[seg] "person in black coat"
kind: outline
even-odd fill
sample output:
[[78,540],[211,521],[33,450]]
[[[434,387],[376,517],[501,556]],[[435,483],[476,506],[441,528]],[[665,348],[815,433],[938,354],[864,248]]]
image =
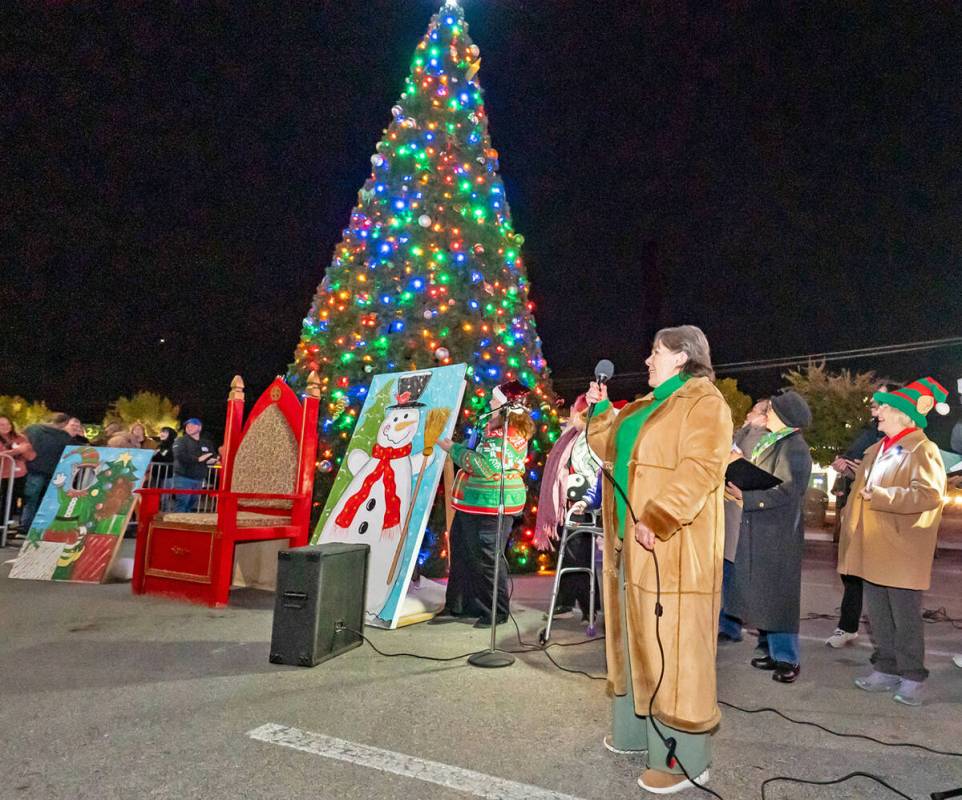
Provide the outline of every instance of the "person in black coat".
[[726,610],[759,629],[758,654],[750,663],[758,669],[773,671],[773,679],[782,683],[794,683],[800,671],[798,634],[800,611],[801,576],[804,545],[803,498],[808,487],[812,466],[810,450],[801,432],[812,420],[811,412],[804,398],[792,389],[772,397],[767,422],[768,433],[761,438],[750,453],[750,461],[782,480],[778,486],[764,491],[742,491],[729,482],[728,493],[742,501],[743,509],[730,602],[726,597]]
[[157,448],[151,459],[153,463],[169,464],[173,462],[174,458],[173,449],[174,443],[177,437],[176,429],[166,426],[161,428],[158,438]]

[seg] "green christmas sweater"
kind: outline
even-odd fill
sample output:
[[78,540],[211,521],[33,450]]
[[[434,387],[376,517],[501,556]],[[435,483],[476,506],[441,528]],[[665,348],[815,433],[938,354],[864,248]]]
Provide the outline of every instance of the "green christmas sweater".
[[[452,492],[452,506],[457,510],[477,514],[495,515],[498,511],[502,460],[500,456],[503,434],[501,427],[493,430],[486,429],[476,449],[472,450],[459,443],[452,445],[450,452],[453,462],[460,468]],[[526,490],[523,479],[528,442],[525,437],[508,428],[507,451],[504,461],[505,491],[505,513],[511,515],[519,514],[523,509],[526,501]]]

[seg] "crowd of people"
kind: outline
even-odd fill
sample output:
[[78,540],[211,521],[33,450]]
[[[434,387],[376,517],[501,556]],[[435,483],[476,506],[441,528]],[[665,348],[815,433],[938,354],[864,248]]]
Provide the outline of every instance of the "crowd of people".
[[[618,408],[608,399],[606,387],[595,382],[573,406],[570,423],[551,450],[543,473],[535,542],[540,549],[552,549],[567,516],[601,506],[603,522],[602,583],[609,693],[612,697],[611,731],[603,746],[616,753],[647,753],[648,767],[637,782],[652,794],[670,794],[709,780],[712,734],[719,723],[715,667],[718,644],[743,640],[746,628],[757,632],[757,647],[749,663],[781,685],[794,683],[802,672],[799,631],[804,540],[804,499],[814,464],[804,431],[812,424],[812,411],[801,394],[788,388],[753,405],[742,427],[733,432],[730,409],[715,385],[708,341],[697,327],[683,326],[659,331],[647,362],[650,393]],[[925,436],[928,412],[945,406],[949,393],[931,377],[900,387],[885,381],[872,396],[872,422],[836,461],[840,537],[837,568],[844,591],[838,627],[825,644],[839,648],[856,641],[864,596],[874,646],[870,671],[853,681],[857,689],[888,694],[897,702],[916,707],[923,702],[925,678],[922,593],[929,588],[947,475],[938,447]],[[511,415],[493,414],[476,449],[444,442],[458,468],[447,605],[437,621],[467,616],[489,625],[494,561],[512,523],[498,533],[494,522],[502,473],[510,490],[503,510],[509,518],[523,506],[524,459],[530,434],[527,415],[515,408]],[[772,488],[746,489],[727,479],[732,460],[744,459],[775,478]],[[565,617],[578,605],[587,617],[587,593],[578,574],[563,579],[554,613]],[[564,552],[564,566],[594,563],[593,548]],[[510,613],[505,584],[499,587],[498,622]],[[502,426],[508,425],[509,452],[501,454]],[[952,443],[962,450],[962,424]],[[496,389],[491,410],[503,404]]]
[[[219,450],[201,435],[203,422],[196,418],[187,419],[180,437],[173,427],[163,426],[155,437],[148,436],[146,426],[139,421],[127,426],[119,422],[111,422],[105,425],[93,439],[87,438],[84,426],[79,418],[60,412],[54,412],[43,422],[30,425],[19,433],[10,417],[0,415],[0,454],[10,458],[0,458],[0,487],[4,492],[0,498],[0,516],[4,511],[7,482],[12,480],[13,487],[10,519],[16,522],[16,531],[23,536],[28,532],[65,449],[70,446],[85,445],[127,449],[153,449],[152,464],[157,465],[158,484],[175,488],[196,490],[203,488],[209,469],[219,464]],[[197,504],[197,496],[177,496],[174,511],[193,511]]]
[[[535,541],[540,550],[552,548],[568,515],[600,507],[603,524],[601,576],[612,728],[603,745],[615,753],[647,753],[647,766],[637,783],[649,793],[670,794],[709,780],[713,734],[720,720],[716,686],[716,659],[718,644],[742,641],[746,627],[757,632],[757,648],[749,663],[781,685],[796,682],[802,670],[799,634],[804,536],[803,502],[814,464],[804,435],[813,413],[800,393],[788,388],[756,403],[736,432],[728,404],[715,385],[709,344],[701,329],[687,325],[660,330],[646,361],[651,392],[626,404],[610,401],[605,384],[593,382],[572,407],[570,423],[551,451],[543,474]],[[858,689],[887,695],[907,706],[921,706],[927,677],[921,596],[929,587],[948,475],[939,448],[924,434],[930,411],[945,413],[948,391],[928,376],[903,386],[880,382],[871,399],[872,422],[835,461],[839,538],[837,570],[844,590],[838,627],[825,644],[838,649],[856,641],[864,602],[874,645],[869,672],[853,681]],[[483,627],[506,621],[511,609],[505,569],[495,585],[495,565],[526,499],[525,464],[535,424],[522,402],[527,388],[513,380],[494,389],[486,422],[472,442],[437,441],[459,469],[452,492],[451,563],[445,606],[435,623],[470,617]],[[1,477],[12,479],[23,502],[20,530],[27,531],[65,446],[87,443],[78,419],[56,414],[19,434],[10,419],[0,416]],[[175,511],[191,511],[219,450],[202,436],[202,421],[191,417],[180,434],[164,427],[153,441],[142,424],[107,426],[93,444],[128,448],[153,447],[155,462],[170,465],[170,486],[189,492],[175,496]],[[577,607],[588,618],[588,575],[572,575],[563,583],[554,612],[563,617]],[[729,476],[731,463],[743,459],[769,476],[769,488],[752,488]],[[594,541],[582,536],[584,543],[563,553],[566,565],[595,566]],[[962,422],[953,433],[952,446],[962,451]]]

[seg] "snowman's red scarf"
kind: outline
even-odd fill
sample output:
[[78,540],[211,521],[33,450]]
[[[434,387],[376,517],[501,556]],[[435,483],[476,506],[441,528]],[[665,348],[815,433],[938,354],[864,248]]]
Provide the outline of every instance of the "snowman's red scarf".
[[412,452],[411,444],[398,448],[382,447],[376,444],[372,448],[371,454],[379,463],[364,480],[359,490],[348,499],[335,521],[338,527],[347,528],[351,525],[358,510],[367,499],[373,486],[380,480],[384,482],[385,507],[382,532],[400,527],[400,499],[397,494],[395,476],[390,462],[395,459],[406,457]]

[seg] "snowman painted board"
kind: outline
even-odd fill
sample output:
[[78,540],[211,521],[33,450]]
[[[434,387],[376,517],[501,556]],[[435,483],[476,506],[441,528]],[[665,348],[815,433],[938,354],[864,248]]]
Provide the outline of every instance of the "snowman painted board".
[[393,587],[387,580],[401,534],[411,506],[414,481],[418,473],[429,466],[437,451],[427,458],[421,453],[412,453],[412,444],[421,428],[424,404],[419,401],[431,377],[430,372],[402,376],[398,380],[395,404],[388,406],[370,453],[359,447],[348,452],[346,459],[347,467],[353,477],[330,514],[321,533],[320,540],[364,544],[371,546],[368,565],[366,608],[368,614],[376,616],[387,600]]

